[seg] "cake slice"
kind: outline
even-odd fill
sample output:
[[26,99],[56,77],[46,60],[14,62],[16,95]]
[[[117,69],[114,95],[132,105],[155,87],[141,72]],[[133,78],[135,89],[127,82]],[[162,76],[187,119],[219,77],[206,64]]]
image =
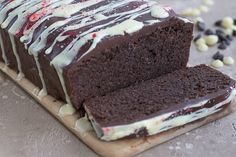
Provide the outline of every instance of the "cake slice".
[[83,102],[88,99],[96,96],[100,96],[105,94],[131,85],[137,82],[150,79],[168,73],[186,66],[188,60],[193,28],[193,23],[188,20],[177,15],[170,7],[158,5],[158,3],[150,0],[42,0],[20,0],[14,1],[4,0],[0,2],[0,23],[1,25],[0,34],[4,41],[0,43],[2,49],[1,54],[6,56],[5,62],[12,69],[18,72],[18,80],[25,77],[38,87],[41,91],[37,96],[41,97],[47,94],[51,95],[56,99],[61,100],[80,109]]
[[97,97],[84,103],[85,110],[89,117],[98,136],[102,139],[108,141],[132,136],[136,137],[153,135],[175,127],[181,126],[208,116],[223,110],[228,106],[235,97],[236,93],[236,84],[234,80],[223,74],[205,65],[201,65],[199,66],[178,70],[172,73],[147,81],[141,83],[106,95],[102,97]]

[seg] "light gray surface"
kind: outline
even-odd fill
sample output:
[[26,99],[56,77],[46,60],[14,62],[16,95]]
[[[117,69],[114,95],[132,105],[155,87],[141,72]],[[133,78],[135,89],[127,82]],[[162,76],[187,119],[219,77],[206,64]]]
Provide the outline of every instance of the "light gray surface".
[[[81,142],[38,104],[31,98],[9,80],[4,80],[0,75],[0,157],[74,157],[97,157],[97,155]],[[205,157],[209,156],[220,157],[234,157],[236,153],[236,113],[232,114],[232,115],[186,134],[171,141],[156,147],[137,156],[140,157],[190,157]],[[209,24],[209,26],[216,20],[228,15],[236,17],[236,1],[230,0],[215,0],[216,3],[213,7],[210,13],[204,14],[203,17]],[[193,44],[191,52],[190,64],[195,65],[201,63],[205,63],[209,64],[211,61],[211,57],[216,50],[213,48],[210,52],[204,53],[197,53]],[[169,4],[178,10],[191,6],[200,4],[200,0],[162,0],[165,4]],[[236,65],[224,68],[219,70],[227,73],[236,79]],[[236,42],[234,42],[232,46],[223,53],[233,56],[236,60]]]

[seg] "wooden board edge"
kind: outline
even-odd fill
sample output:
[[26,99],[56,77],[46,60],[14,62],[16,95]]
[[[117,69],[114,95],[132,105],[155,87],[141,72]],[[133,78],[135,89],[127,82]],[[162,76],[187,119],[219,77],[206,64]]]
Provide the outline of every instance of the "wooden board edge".
[[64,103],[56,100],[56,99],[50,96],[46,96],[42,98],[37,97],[37,92],[35,92],[38,88],[28,80],[24,78],[20,80],[17,80],[17,73],[13,70],[7,67],[4,63],[0,62],[0,70],[8,76],[22,88],[30,95],[40,104],[56,118],[72,132],[81,140],[93,150],[100,155],[106,157],[131,157],[151,148],[159,144],[163,143],[181,135],[192,130],[202,126],[216,120],[221,118],[235,111],[236,109],[236,101],[230,104],[227,108],[220,112],[205,118],[178,128],[176,128],[169,130],[157,135],[144,138],[132,139],[127,139],[111,142],[100,141],[92,131],[84,132],[80,132],[75,129],[75,123],[78,118],[78,115],[75,115],[63,117],[59,116],[59,109]]

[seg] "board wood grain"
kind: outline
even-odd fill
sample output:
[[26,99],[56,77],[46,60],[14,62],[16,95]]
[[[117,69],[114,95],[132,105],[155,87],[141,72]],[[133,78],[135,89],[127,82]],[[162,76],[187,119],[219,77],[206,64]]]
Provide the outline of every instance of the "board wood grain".
[[[22,88],[50,113],[55,117],[67,128],[72,132],[82,141],[98,154],[105,157],[131,157],[136,155],[157,145],[172,139],[178,136],[209,123],[225,116],[235,111],[236,109],[236,99],[225,109],[208,117],[202,119],[183,126],[166,131],[157,135],[143,138],[129,139],[125,139],[111,142],[107,142],[99,140],[96,136],[94,130],[87,130],[84,128],[77,128],[76,121],[81,118],[78,114],[74,114],[70,116],[60,116],[59,113],[60,108],[64,103],[59,101],[52,97],[48,95],[42,98],[38,97],[38,88],[28,80],[24,78],[20,80],[17,80],[17,73],[7,67],[4,63],[0,62],[0,70],[8,76],[18,85]],[[83,127],[82,125],[78,127]]]

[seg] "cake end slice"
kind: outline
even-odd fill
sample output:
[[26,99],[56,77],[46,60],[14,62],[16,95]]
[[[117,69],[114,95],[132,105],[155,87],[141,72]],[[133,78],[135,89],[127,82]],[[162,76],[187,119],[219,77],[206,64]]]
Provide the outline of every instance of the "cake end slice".
[[187,68],[147,81],[141,83],[106,95],[102,97],[97,97],[84,103],[84,107],[93,126],[98,136],[103,140],[109,141],[127,137],[137,137],[154,135],[176,127],[182,126],[222,111],[230,104],[235,97],[236,93],[236,82],[224,74],[204,65],[199,65],[199,66]]

